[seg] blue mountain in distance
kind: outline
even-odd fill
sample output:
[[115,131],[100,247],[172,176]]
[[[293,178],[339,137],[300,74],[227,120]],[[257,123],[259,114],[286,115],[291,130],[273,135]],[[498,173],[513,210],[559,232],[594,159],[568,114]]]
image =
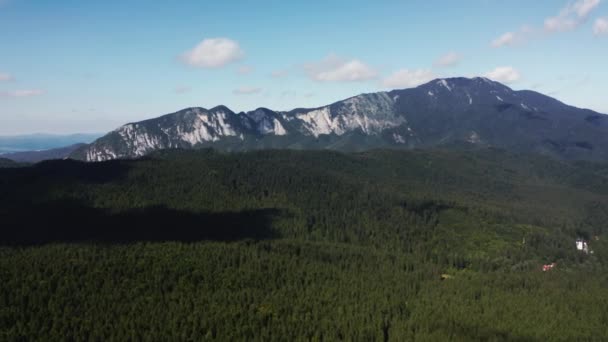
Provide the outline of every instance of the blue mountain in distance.
[[100,133],[80,134],[61,135],[47,134],[39,133],[41,134],[18,135],[10,136],[0,136],[0,154],[18,152],[40,151],[61,148],[81,143],[90,143],[104,134]]
[[35,163],[40,162],[45,160],[62,159],[66,158],[77,149],[82,147],[87,144],[81,143],[76,144],[63,147],[41,150],[30,151],[16,152],[7,153],[0,155],[2,158],[11,160],[15,162],[24,163]]
[[608,117],[596,112],[567,105],[551,97],[532,91],[516,91],[500,83],[479,77],[438,79],[414,88],[358,95],[323,107],[282,112],[263,108],[247,112],[235,113],[223,105],[211,109],[189,108],[153,119],[124,125],[71,154],[72,158],[90,161],[100,161],[121,158],[136,158],[157,150],[179,148],[185,149],[211,147],[228,151],[272,148],[305,149],[330,149],[346,151],[359,151],[376,148],[413,149],[465,143],[473,146],[496,147],[516,152],[537,153],[567,159],[608,160]]

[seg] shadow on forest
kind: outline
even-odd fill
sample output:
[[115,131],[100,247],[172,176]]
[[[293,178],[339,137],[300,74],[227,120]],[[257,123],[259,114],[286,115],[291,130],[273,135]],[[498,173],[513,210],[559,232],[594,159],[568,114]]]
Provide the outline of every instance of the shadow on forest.
[[15,168],[0,168],[0,189],[6,193],[16,195],[20,193],[21,187],[25,184],[44,182],[44,184],[52,184],[58,182],[78,182],[88,184],[101,184],[124,179],[137,161],[115,160],[97,163],[87,163],[70,159],[66,160],[50,160],[41,162],[35,165]]
[[78,242],[111,243],[156,242],[169,241],[192,242],[204,240],[221,241],[234,241],[248,239],[269,239],[276,238],[277,234],[272,228],[273,220],[284,213],[279,209],[266,209],[216,213],[204,212],[192,212],[170,209],[163,207],[153,207],[142,209],[136,209],[115,213],[106,210],[84,207],[74,202],[60,202],[37,207],[31,207],[1,212],[0,245],[34,245],[50,243],[74,243]]
[[74,181],[81,181],[87,183],[104,183],[123,178],[133,166],[133,161],[118,160],[114,160],[98,163],[89,163],[68,159],[66,160],[54,160],[44,161],[33,166],[33,167],[20,170],[21,173],[26,172],[30,172],[35,175],[47,179],[68,179]]

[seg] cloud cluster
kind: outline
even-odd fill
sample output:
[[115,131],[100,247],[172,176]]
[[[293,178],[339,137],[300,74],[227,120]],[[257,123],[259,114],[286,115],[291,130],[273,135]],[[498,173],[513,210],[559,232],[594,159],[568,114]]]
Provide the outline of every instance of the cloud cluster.
[[608,18],[599,18],[595,21],[593,30],[595,35],[598,36],[604,35],[608,35]]
[[433,80],[436,76],[431,70],[427,69],[410,70],[406,69],[401,69],[391,75],[383,80],[382,85],[387,88],[408,88],[415,87]]
[[529,26],[523,26],[520,30],[507,32],[501,35],[492,41],[490,45],[495,48],[514,45],[518,43],[522,43],[535,36],[538,37],[548,34],[571,31],[576,29],[588,20],[590,14],[600,5],[601,0],[578,0],[570,3],[561,9],[558,15],[544,19],[543,29],[534,29]]
[[535,34],[535,30],[528,26],[522,26],[519,30],[505,33],[500,36],[491,42],[491,47],[498,48],[506,46],[511,46],[525,42],[531,35]]
[[492,41],[491,46],[496,48],[508,45],[513,45],[516,39],[516,34],[513,32],[506,32],[504,34]]
[[244,53],[237,41],[226,38],[209,38],[202,41],[192,49],[184,53],[180,56],[180,60],[184,63],[193,67],[206,68],[219,68],[239,60],[244,56]]
[[233,94],[238,95],[248,95],[257,94],[261,92],[262,90],[262,88],[256,87],[240,87],[240,88],[233,90]]
[[305,68],[310,78],[316,81],[323,82],[355,82],[372,80],[378,78],[378,72],[371,67],[359,60],[355,59],[350,60],[344,59],[335,55],[330,55],[321,61],[307,64]]
[[[400,69],[384,78],[380,74],[375,68],[358,59],[343,58],[335,54],[331,54],[321,60],[304,64],[303,69],[310,79],[319,82],[360,82],[377,80],[383,88],[413,88],[439,77],[432,68],[408,69]],[[180,56],[181,61],[190,66],[204,68],[219,68],[239,60],[244,56],[244,52],[236,41],[226,38],[210,38],[202,41],[193,48]],[[514,67],[499,67],[485,74],[486,77],[505,83],[512,83],[518,81],[522,76]],[[455,51],[451,51],[436,59],[432,65],[436,68],[444,68],[458,65],[462,59],[462,55]],[[508,33],[500,37],[492,45],[496,47],[513,44],[519,40],[518,36],[527,33],[528,29],[524,27],[518,33]],[[263,89],[259,87],[246,86],[232,90],[234,95],[250,95],[262,93]],[[237,74],[244,75],[253,72],[253,67],[245,64],[236,69]],[[574,6],[576,14],[587,15],[591,10],[590,5],[582,6]],[[272,71],[271,77],[276,78],[286,77],[289,73],[289,69]],[[175,88],[175,93],[182,94],[191,91],[190,87],[183,86]],[[35,93],[11,93],[10,96],[29,96]]]
[[462,56],[456,52],[452,51],[442,56],[434,62],[434,66],[439,67],[449,67],[454,66],[460,63]]
[[[319,82],[359,82],[377,80],[383,88],[408,88],[415,87],[433,80],[438,77],[433,69],[400,69],[384,78],[380,78],[380,73],[373,67],[358,59],[352,59],[344,58],[334,54],[330,54],[322,60],[308,63],[303,65],[303,69],[310,79]],[[181,55],[181,60],[188,65],[204,68],[219,68],[243,58],[244,53],[237,42],[227,38],[212,38],[204,40],[192,49]],[[494,80],[505,83],[512,83],[518,81],[522,76],[514,67],[499,67],[485,74],[485,76]],[[462,55],[452,50],[436,59],[432,65],[436,68],[444,68],[454,66],[461,63]],[[495,47],[513,44],[518,40],[517,34],[525,34],[529,30],[524,27],[517,33],[508,33],[500,37],[493,43]],[[246,86],[232,90],[234,95],[250,95],[262,93],[263,89],[259,87]],[[573,8],[575,12],[583,16],[587,15],[591,10],[592,5],[579,6],[575,4]],[[238,74],[245,75],[253,72],[253,67],[245,64],[236,69]],[[289,69],[272,71],[271,77],[276,78],[286,77],[289,73]],[[177,87],[174,92],[181,94],[191,91],[191,87]]]
[[521,79],[521,75],[519,71],[514,68],[510,66],[501,66],[503,67],[498,67],[493,70],[488,72],[484,74],[484,76],[495,81],[507,84],[513,83],[518,81]]
[[544,29],[549,32],[557,32],[570,31],[576,29],[581,24],[585,22],[589,14],[600,4],[601,0],[579,0],[564,7],[557,16],[548,18],[544,21]]

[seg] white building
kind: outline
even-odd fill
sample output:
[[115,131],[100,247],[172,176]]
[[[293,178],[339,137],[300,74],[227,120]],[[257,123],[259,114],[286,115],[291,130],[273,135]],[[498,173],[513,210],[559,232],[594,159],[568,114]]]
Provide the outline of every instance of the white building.
[[583,239],[580,238],[576,240],[576,247],[578,251],[581,251],[587,254],[589,254],[589,249],[588,242]]

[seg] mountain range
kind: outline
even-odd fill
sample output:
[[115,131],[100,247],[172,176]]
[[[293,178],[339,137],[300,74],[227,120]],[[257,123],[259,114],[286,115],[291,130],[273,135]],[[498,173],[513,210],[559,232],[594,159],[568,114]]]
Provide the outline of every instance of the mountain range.
[[[48,134],[38,133],[36,134],[20,135],[4,136],[0,136],[0,154],[4,154],[20,152],[24,152],[43,151],[53,149],[62,148],[81,143],[91,143],[104,134],[98,133],[82,133],[65,135],[55,134]],[[2,157],[6,158],[6,154]]]
[[80,148],[87,145],[84,143],[78,143],[68,146],[55,148],[42,150],[38,150],[17,152],[13,152],[2,154],[1,157],[17,162],[22,163],[35,163],[46,160],[59,159],[63,159],[69,156],[71,153]]
[[567,105],[551,97],[529,90],[516,91],[502,84],[483,77],[437,79],[414,88],[358,95],[323,107],[307,109],[300,108],[289,111],[274,111],[263,107],[252,111],[236,113],[225,106],[210,108],[189,108],[153,119],[127,124],[78,149],[71,154],[71,158],[89,161],[101,161],[122,158],[136,158],[161,149],[213,147],[222,150],[242,150],[271,148],[308,149],[332,149],[346,151],[360,151],[375,148],[394,148],[403,149],[422,148],[463,143],[487,147],[497,147],[516,152],[537,153],[565,159],[608,160],[608,116],[596,112]]

